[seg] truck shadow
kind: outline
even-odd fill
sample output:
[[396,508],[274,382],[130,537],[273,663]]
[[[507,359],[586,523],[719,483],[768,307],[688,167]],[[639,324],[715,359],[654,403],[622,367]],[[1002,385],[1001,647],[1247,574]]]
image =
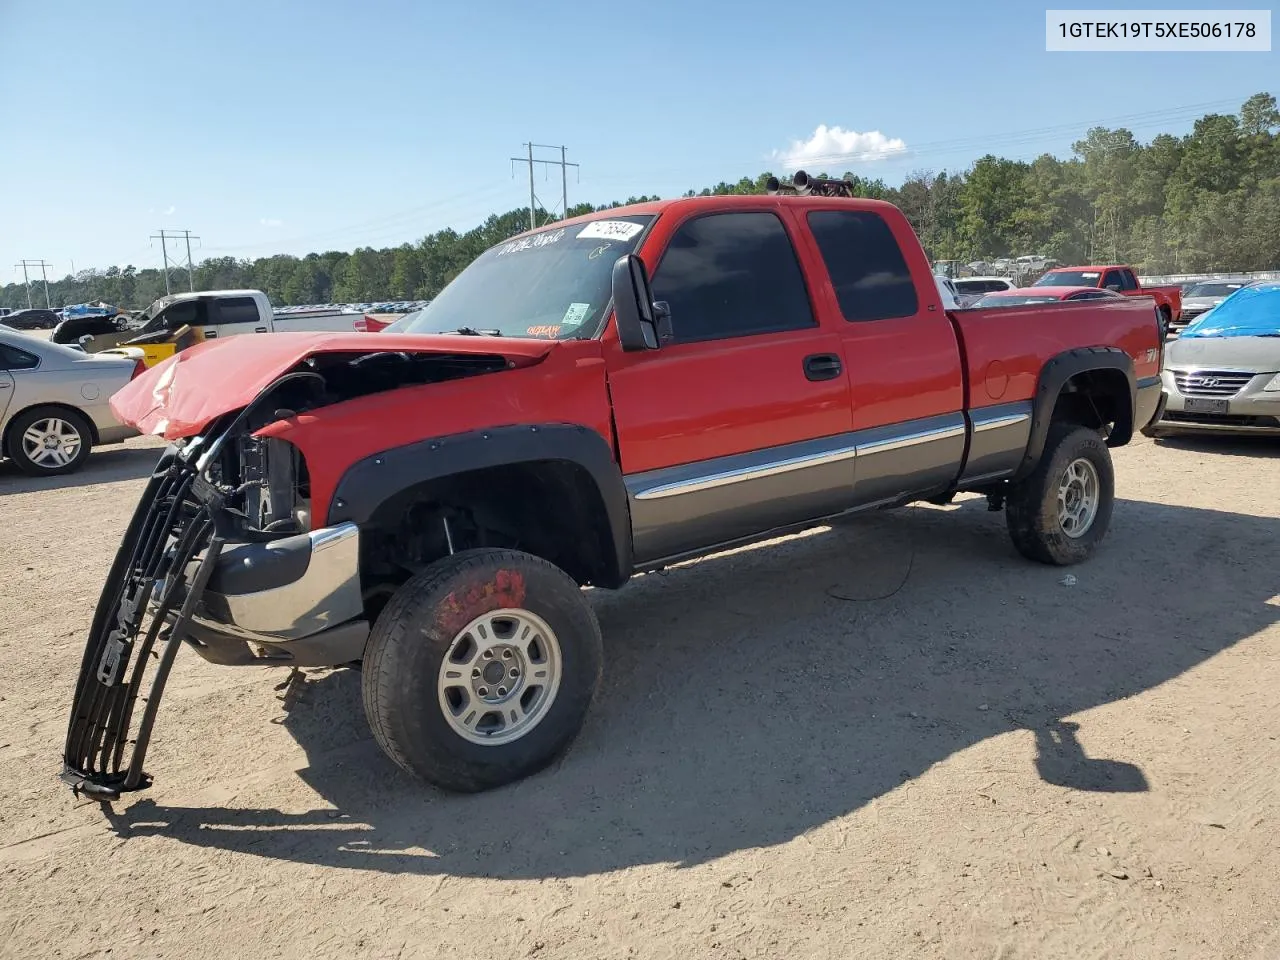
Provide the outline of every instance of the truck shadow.
[[[1277,621],[1280,575],[1273,560],[1280,520],[1122,500],[1108,541],[1092,562],[1068,571],[1025,563],[1009,546],[1002,521],[974,499],[946,509],[920,507],[862,519],[637,580],[620,593],[593,595],[606,638],[606,678],[589,723],[574,748],[550,770],[492,793],[453,797],[412,782],[381,754],[363,727],[358,673],[330,672],[309,683],[283,721],[308,756],[300,775],[326,802],[309,812],[166,805],[147,798],[109,815],[120,836],[159,834],[184,842],[290,861],[391,872],[521,878],[583,876],[649,863],[698,864],[738,850],[786,843],[889,793],[967,748],[1003,733],[1022,737],[1027,770],[1063,790],[1141,791],[1149,788],[1140,757],[1089,757],[1081,744],[1096,721],[1073,715],[1151,689]],[[1191,584],[1165,565],[1170,543],[1196,572]],[[963,818],[964,783],[959,781],[956,816]]]

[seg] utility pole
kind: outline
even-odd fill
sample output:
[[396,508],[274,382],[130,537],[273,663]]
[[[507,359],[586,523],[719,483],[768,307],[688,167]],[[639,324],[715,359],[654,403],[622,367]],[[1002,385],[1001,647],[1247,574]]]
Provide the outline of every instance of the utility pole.
[[[170,267],[167,252],[167,240],[179,240],[179,235],[186,240],[186,269],[188,276],[189,291],[194,291],[193,266],[190,243],[191,239],[201,239],[191,234],[189,230],[171,231],[167,234],[162,228],[157,235],[152,235],[150,239],[161,239],[166,291],[167,296],[171,291]],[[175,262],[174,268],[180,268],[180,264]]]
[[[534,164],[542,164],[546,166],[560,166],[562,175],[562,203],[560,212],[562,218],[567,217],[567,167],[579,168],[579,164],[567,162],[567,149],[564,145],[556,146],[538,144],[530,142],[525,144],[527,151],[527,157],[512,157],[510,162],[529,164],[529,196],[530,229],[537,227],[536,218],[537,200],[534,183]],[[534,149],[560,150],[560,160],[539,159],[534,157]]]
[[51,308],[51,302],[48,288],[47,275],[47,267],[54,265],[42,260],[32,260],[24,259],[14,267],[21,267],[23,271],[29,309],[33,307],[28,268],[40,267],[47,308]]

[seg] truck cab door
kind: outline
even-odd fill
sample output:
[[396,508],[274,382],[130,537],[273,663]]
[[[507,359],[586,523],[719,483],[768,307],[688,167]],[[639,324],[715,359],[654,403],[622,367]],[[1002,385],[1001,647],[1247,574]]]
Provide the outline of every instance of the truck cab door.
[[645,246],[655,299],[669,304],[671,336],[658,350],[624,352],[612,327],[605,338],[604,353],[621,465],[630,500],[636,563],[642,564],[837,512],[847,507],[852,489],[854,449],[846,441],[850,423],[849,390],[836,333],[822,326],[793,243],[790,226],[775,202],[762,197],[758,208],[692,212],[680,221],[659,222]]
[[901,500],[905,495],[929,495],[946,489],[957,477],[964,459],[966,442],[965,377],[956,329],[944,310],[926,258],[905,217],[833,204],[830,208],[810,207],[803,215],[818,260],[824,265],[830,282],[820,285],[833,315],[839,318],[843,357],[849,373],[853,432],[858,448],[854,504],[861,506]]
[[206,321],[205,302],[198,300],[186,300],[173,303],[161,311],[142,331],[149,333],[163,331],[171,333],[186,325],[195,328],[203,327]]

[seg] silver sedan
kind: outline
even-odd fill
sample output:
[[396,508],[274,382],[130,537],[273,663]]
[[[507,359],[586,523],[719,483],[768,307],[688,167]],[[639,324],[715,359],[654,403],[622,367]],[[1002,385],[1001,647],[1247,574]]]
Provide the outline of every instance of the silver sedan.
[[116,443],[138,433],[118,421],[108,405],[109,398],[141,371],[139,362],[127,357],[93,355],[0,326],[0,450],[23,472],[37,476],[65,474],[81,468],[94,445]]
[[1242,286],[1186,327],[1179,338],[1167,345],[1162,376],[1167,402],[1161,419],[1144,430],[1148,436],[1197,432],[1262,434],[1280,437],[1280,281],[1263,281]]

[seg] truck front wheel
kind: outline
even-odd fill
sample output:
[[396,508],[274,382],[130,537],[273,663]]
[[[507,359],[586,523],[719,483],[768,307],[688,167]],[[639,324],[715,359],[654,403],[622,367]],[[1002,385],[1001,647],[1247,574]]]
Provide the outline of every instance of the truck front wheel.
[[1051,565],[1070,565],[1088,559],[1104,536],[1109,526],[1114,504],[1114,473],[1108,446],[1096,431],[1068,422],[1055,422],[1050,427],[1040,462],[1032,473],[1009,489],[1006,500],[1006,517],[1009,533],[1016,548],[1027,558]]
[[479,549],[459,552],[435,563],[400,587],[379,615],[367,647],[362,678],[365,711],[376,741],[401,768],[419,778],[451,791],[473,792],[512,782],[543,768],[567,748],[579,732],[602,673],[602,644],[598,622],[576,583],[554,565],[529,554],[509,550]]

